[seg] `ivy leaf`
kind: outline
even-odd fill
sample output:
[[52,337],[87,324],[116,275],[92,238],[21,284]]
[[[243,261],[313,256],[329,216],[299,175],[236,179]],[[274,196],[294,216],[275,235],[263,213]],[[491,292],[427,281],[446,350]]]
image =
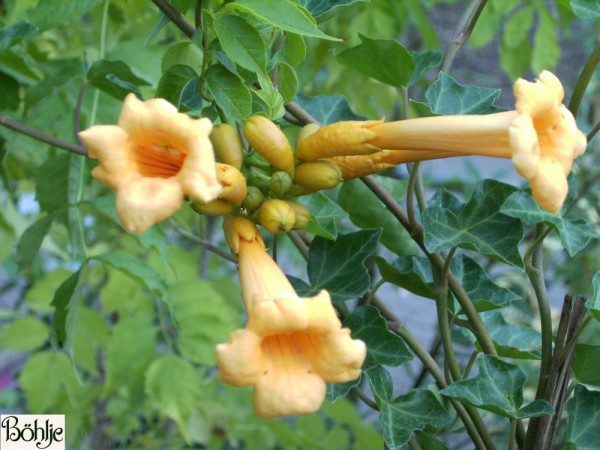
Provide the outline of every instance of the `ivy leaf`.
[[55,292],[53,298],[51,305],[55,307],[55,311],[53,321],[53,327],[58,343],[62,345],[66,343],[69,351],[72,349],[73,341],[73,335],[75,312],[78,299],[73,296],[78,283],[81,271],[81,267],[77,272],[75,272],[62,282]]
[[268,80],[269,78],[266,67],[267,65],[267,49],[264,41],[256,28],[250,24],[240,16],[232,15],[221,16],[215,21],[214,28],[225,53],[231,60],[242,67],[255,73],[264,80]]
[[576,347],[574,356],[573,371],[576,381],[589,385],[600,387],[600,345],[595,345],[583,343],[579,343]]
[[379,364],[365,369],[364,372],[368,379],[372,391],[378,404],[382,402],[391,402],[393,391],[393,381],[390,372]]
[[598,321],[600,321],[600,271],[594,275],[592,280],[593,290],[593,294],[591,299],[586,302],[586,307],[590,310],[593,317]]
[[35,258],[38,254],[43,241],[49,230],[55,218],[55,214],[51,214],[39,219],[27,228],[20,237],[16,249],[16,257],[17,263],[20,269],[24,269],[30,266]]
[[396,40],[386,39],[371,39],[359,33],[361,44],[344,50],[337,55],[337,59],[344,65],[360,72],[369,77],[389,85],[397,87],[404,87],[408,86],[415,70],[415,63],[413,57],[405,47]]
[[[192,365],[183,359],[173,354],[166,354],[153,361],[146,372],[145,381],[145,391],[148,398],[158,412],[174,420],[187,443],[190,444],[190,420],[201,398],[202,388],[198,375]],[[168,380],[177,380],[177,382],[168,382]]]
[[218,106],[223,110],[225,116],[234,120],[241,121],[248,117],[252,114],[252,96],[249,89],[239,77],[228,70],[222,64],[217,64],[208,68],[205,74],[205,80],[210,92],[214,96]]
[[591,19],[600,17],[600,3],[596,0],[569,0],[572,9],[575,15],[581,18],[586,19]]
[[309,96],[299,93],[296,97],[296,101],[301,107],[307,111],[317,120],[324,125],[346,120],[364,120],[367,118],[354,113],[345,97],[341,95],[324,96]]
[[323,20],[324,16],[329,17],[333,14],[337,14],[338,9],[352,5],[356,3],[367,2],[370,0],[300,0],[300,2],[310,13],[315,18]]
[[360,306],[349,316],[344,320],[344,326],[351,329],[353,338],[362,340],[367,346],[367,356],[366,365],[377,364],[392,366],[398,366],[412,360],[413,357],[408,348],[400,336],[390,331],[385,320],[377,309],[371,306]]
[[130,93],[134,93],[137,97],[141,98],[141,93],[137,86],[148,86],[152,84],[145,79],[135,75],[131,68],[123,61],[118,60],[114,61],[102,59],[93,63],[87,74],[87,78],[90,84],[117,99],[122,100]]
[[125,253],[117,252],[106,253],[99,256],[93,257],[98,261],[105,263],[118,270],[145,287],[155,295],[165,301],[167,300],[168,294],[164,283],[161,276],[150,266],[146,262]]
[[501,208],[507,197],[517,189],[512,186],[492,180],[483,180],[477,184],[471,198],[462,208],[458,214],[444,207],[434,205],[430,206],[423,212],[422,217],[425,233],[424,241],[427,248],[431,253],[457,246],[473,250],[508,264],[518,267],[522,267],[523,263],[517,247],[523,236],[523,228],[520,221],[501,213]]
[[0,50],[8,49],[13,45],[36,34],[37,28],[31,24],[25,21],[20,21],[11,25],[3,27],[0,31]]
[[568,414],[568,424],[565,436],[566,449],[570,450],[595,450],[600,448],[600,435],[597,430],[600,429],[600,392],[589,390],[584,385],[576,385],[574,396],[567,402],[566,407]]
[[436,81],[425,91],[425,96],[432,112],[436,114],[450,115],[455,114],[488,114],[498,112],[504,110],[493,104],[499,96],[502,90],[475,86],[462,85],[449,75],[441,71]]
[[339,41],[339,39],[329,36],[318,29],[314,20],[308,11],[300,5],[289,0],[237,0],[226,7],[239,10],[252,15],[259,19],[285,31],[290,32],[309,37],[314,37],[328,40]]
[[297,201],[307,207],[311,214],[311,219],[305,230],[311,233],[328,239],[334,240],[338,237],[336,221],[347,218],[348,214],[334,201],[322,193],[318,192],[311,195],[297,198]]
[[420,80],[424,72],[431,68],[436,67],[440,65],[442,61],[442,52],[438,51],[433,51],[419,52],[409,51],[414,60],[415,68],[411,78],[408,84],[409,87],[412,86]]
[[188,85],[195,80],[197,80],[198,76],[195,70],[188,66],[180,64],[176,64],[171,66],[165,70],[160,79],[158,85],[156,92],[156,97],[163,98],[175,106],[179,109],[184,100],[184,94]]
[[457,398],[461,401],[472,406],[483,409],[502,416],[514,419],[522,419],[554,414],[554,409],[546,400],[536,400],[523,407],[523,387],[527,378],[521,368],[491,356],[481,354],[476,360],[479,368],[479,372],[476,377],[456,382],[441,390],[441,394],[450,397]]
[[362,379],[362,373],[361,376],[355,380],[344,383],[331,383],[327,384],[326,397],[328,401],[333,402],[340,398],[347,396],[351,389],[356,386],[360,386]]
[[506,202],[501,209],[501,213],[511,217],[520,219],[525,223],[529,225],[534,225],[541,222],[545,222],[559,234],[562,245],[571,257],[575,255],[584,248],[585,248],[590,241],[598,236],[597,231],[587,223],[585,219],[579,218],[564,217],[557,214],[552,214],[540,208],[531,195],[529,190],[519,190],[508,197]]
[[307,268],[308,276],[311,283],[311,290],[309,295],[314,295],[323,289],[328,291],[335,303],[359,298],[370,288],[370,279],[368,271],[364,265],[364,261],[375,252],[381,234],[381,230],[364,230],[339,236],[336,241],[331,241],[319,236],[315,237],[311,243],[309,250],[309,256]]
[[531,328],[507,323],[500,311],[491,311],[481,315],[483,321],[488,329],[499,355],[500,356],[515,359],[541,359],[541,334],[537,331]]
[[[348,213],[353,223],[361,228],[382,228],[381,242],[397,255],[418,254],[418,248],[406,230],[398,224],[397,220],[389,210],[385,208],[373,193],[359,180],[350,180],[343,183],[338,196],[339,205]],[[406,183],[401,181],[378,176],[377,181],[382,184],[392,193],[394,197],[398,198],[406,192]]]

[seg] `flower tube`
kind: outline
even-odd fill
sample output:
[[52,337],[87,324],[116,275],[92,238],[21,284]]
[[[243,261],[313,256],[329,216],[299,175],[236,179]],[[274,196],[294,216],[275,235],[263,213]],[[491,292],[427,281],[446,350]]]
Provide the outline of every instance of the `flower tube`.
[[[567,176],[571,169],[573,160],[583,154],[587,144],[585,135],[577,128],[574,117],[563,104],[564,90],[559,80],[551,72],[543,71],[535,83],[520,79],[515,82],[513,90],[516,98],[516,110],[486,115],[438,116],[385,123],[376,121],[356,122],[342,122],[321,128],[300,142],[296,157],[306,161],[355,155],[370,155],[383,150],[400,151],[399,160],[412,157],[409,152],[415,152],[413,161],[429,159],[437,152],[441,157],[475,155],[512,159],[518,173],[529,181],[535,199],[541,207],[553,213],[559,212],[567,194]],[[369,158],[354,159],[356,165],[369,165]],[[340,147],[335,137],[344,133],[344,147]]]
[[212,129],[212,123],[207,119],[194,119],[177,111],[176,107],[162,99],[154,99],[143,102],[130,93],[126,98],[117,125],[95,125],[79,133],[80,138],[89,151],[89,156],[100,161],[100,165],[93,169],[92,176],[117,192],[116,209],[123,226],[129,231],[144,232],[154,224],[167,218],[179,209],[186,195],[205,203],[217,198],[222,189],[218,181],[212,145],[208,137]]
[[324,400],[327,382],[346,382],[358,378],[366,355],[366,345],[361,341],[351,339],[349,329],[343,328],[335,313],[328,293],[323,291],[311,298],[299,298],[284,274],[267,252],[258,230],[252,221],[240,216],[226,218],[224,225],[225,235],[232,251],[238,258],[243,300],[248,316],[247,326],[230,334],[229,343],[216,345],[216,353],[220,379],[226,383],[236,386],[254,386],[254,406],[257,416],[264,418],[297,414],[309,414],[317,411]]

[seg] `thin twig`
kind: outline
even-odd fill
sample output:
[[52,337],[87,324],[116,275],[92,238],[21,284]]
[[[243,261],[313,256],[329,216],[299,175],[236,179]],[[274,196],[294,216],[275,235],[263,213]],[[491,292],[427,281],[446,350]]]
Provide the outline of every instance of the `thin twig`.
[[190,23],[185,20],[181,15],[170,3],[165,0],[152,0],[153,3],[175,24],[184,34],[190,38],[194,36],[196,30]]
[[588,143],[591,141],[600,130],[600,122],[598,122],[594,127],[588,134],[586,138]]
[[376,402],[370,398],[368,396],[362,389],[357,386],[354,386],[351,390],[360,400],[372,409],[379,412],[379,408]]
[[586,90],[589,83],[595,72],[596,67],[600,64],[600,42],[599,42],[588,59],[582,70],[575,86],[568,108],[570,110],[574,117],[577,117],[578,112]]
[[237,259],[228,253],[220,249],[209,242],[194,235],[183,229],[171,218],[169,221],[174,230],[179,234],[184,237],[202,246],[208,250],[218,255],[227,260],[237,264]]
[[299,105],[295,102],[290,102],[285,105],[285,109],[300,122],[305,125],[311,123],[321,124],[320,122],[304,109]]

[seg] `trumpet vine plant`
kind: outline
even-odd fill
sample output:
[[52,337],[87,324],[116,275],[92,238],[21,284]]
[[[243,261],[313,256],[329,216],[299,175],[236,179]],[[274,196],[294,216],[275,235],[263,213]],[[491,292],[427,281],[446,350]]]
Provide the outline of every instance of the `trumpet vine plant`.
[[12,414],[66,414],[66,448],[349,449],[600,449],[600,145],[598,6],[593,0],[470,1],[288,0],[31,0],[0,1],[0,411]]

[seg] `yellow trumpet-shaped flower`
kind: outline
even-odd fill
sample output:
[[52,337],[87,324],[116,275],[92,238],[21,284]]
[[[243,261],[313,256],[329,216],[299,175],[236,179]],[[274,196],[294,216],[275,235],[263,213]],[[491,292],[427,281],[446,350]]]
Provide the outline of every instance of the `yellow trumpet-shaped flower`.
[[322,291],[313,298],[299,298],[281,270],[268,254],[258,231],[253,222],[243,217],[229,217],[224,224],[225,235],[232,250],[238,257],[242,294],[248,317],[246,328],[231,332],[228,343],[217,345],[216,352],[220,379],[227,383],[236,386],[254,385],[254,405],[256,414],[264,418],[297,414],[307,414],[316,412],[324,401],[327,382],[346,382],[358,378],[366,353],[366,345],[361,341],[351,339],[349,329],[343,328],[335,313],[328,292]]
[[[391,150],[403,152],[397,156],[399,160],[414,156],[413,162],[438,157],[477,155],[512,159],[518,173],[529,181],[535,199],[541,207],[553,213],[559,212],[567,194],[567,176],[571,169],[573,160],[583,154],[587,144],[585,135],[578,129],[572,115],[563,104],[564,90],[559,80],[551,72],[543,71],[535,83],[520,79],[514,85],[516,110],[486,115],[464,115],[431,117],[392,122],[343,122],[324,127],[306,137],[299,145],[297,155],[300,160],[311,160],[369,153],[369,158],[340,161],[351,170],[349,161],[361,167],[355,171],[364,175],[365,167],[372,163],[377,171],[387,156],[370,151],[370,146],[377,150]],[[344,148],[334,138],[344,131]],[[374,134],[373,138],[368,137],[369,133]]]
[[178,113],[175,107],[163,99],[155,99],[142,102],[130,93],[126,98],[117,125],[97,125],[79,133],[80,138],[89,151],[89,156],[101,162],[92,172],[93,177],[117,192],[117,213],[124,227],[129,231],[142,232],[176,212],[181,207],[185,194],[201,202],[209,202],[218,196],[222,188],[218,182],[212,146],[208,137],[213,126],[209,119],[194,119],[184,114]]

